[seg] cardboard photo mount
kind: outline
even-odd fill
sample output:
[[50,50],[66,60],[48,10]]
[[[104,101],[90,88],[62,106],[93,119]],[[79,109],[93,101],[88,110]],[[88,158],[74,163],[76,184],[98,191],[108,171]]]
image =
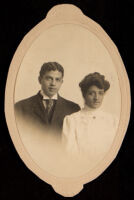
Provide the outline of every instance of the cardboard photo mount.
[[[126,132],[129,120],[130,114],[130,88],[128,79],[126,71],[118,50],[112,41],[102,28],[95,22],[91,19],[84,15],[80,9],[73,5],[69,4],[62,4],[53,7],[48,13],[45,19],[33,28],[24,38],[17,49],[13,58],[9,69],[6,87],[5,96],[5,111],[6,119],[11,138],[18,153],[21,158],[29,169],[37,175],[41,179],[51,185],[56,192],[66,197],[71,197],[79,193],[82,189],[84,184],[89,182],[93,180],[99,176],[111,163],[115,158],[120,148]],[[29,154],[26,150],[23,144],[19,135],[15,120],[14,109],[14,94],[16,79],[21,63],[25,55],[32,43],[43,32],[51,27],[61,24],[72,24],[77,25],[83,27],[93,33],[103,44],[109,53],[115,65],[120,87],[121,97],[121,110],[119,124],[115,139],[112,146],[110,150],[102,161],[93,169],[88,173],[82,176],[70,178],[60,178],[52,175],[40,168],[32,159]]]

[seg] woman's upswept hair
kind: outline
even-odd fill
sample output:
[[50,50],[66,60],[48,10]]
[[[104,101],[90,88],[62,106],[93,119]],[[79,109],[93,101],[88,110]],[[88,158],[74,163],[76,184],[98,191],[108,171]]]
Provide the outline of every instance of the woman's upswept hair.
[[84,77],[84,78],[79,84],[80,89],[81,87],[82,95],[85,97],[86,94],[88,89],[93,85],[94,85],[101,89],[104,89],[104,92],[108,90],[110,88],[110,84],[106,79],[105,81],[105,76],[100,74],[99,72],[93,72],[95,73],[91,73]]

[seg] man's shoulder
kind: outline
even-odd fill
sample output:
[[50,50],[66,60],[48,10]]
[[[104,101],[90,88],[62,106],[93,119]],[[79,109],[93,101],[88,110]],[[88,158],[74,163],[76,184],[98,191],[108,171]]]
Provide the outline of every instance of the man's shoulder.
[[35,95],[34,95],[25,99],[19,101],[15,103],[15,108],[19,107],[28,106],[34,103],[37,99],[38,94],[37,94]]
[[59,99],[65,103],[69,105],[75,105],[80,106],[78,104],[74,102],[64,98],[60,96],[59,95]]
[[59,96],[59,99],[60,103],[63,113],[66,112],[68,113],[66,114],[72,114],[70,113],[76,112],[80,110],[80,106],[78,104],[71,101],[67,99],[62,98],[64,97]]
[[81,110],[78,111],[66,116],[66,118],[70,119],[68,120],[74,120],[72,119],[76,120],[80,119],[81,121]]

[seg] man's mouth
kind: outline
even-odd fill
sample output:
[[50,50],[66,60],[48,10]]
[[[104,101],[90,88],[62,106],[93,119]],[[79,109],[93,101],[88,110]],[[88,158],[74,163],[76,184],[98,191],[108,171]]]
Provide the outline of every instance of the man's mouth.
[[50,87],[49,90],[51,91],[55,91],[57,89],[55,88]]

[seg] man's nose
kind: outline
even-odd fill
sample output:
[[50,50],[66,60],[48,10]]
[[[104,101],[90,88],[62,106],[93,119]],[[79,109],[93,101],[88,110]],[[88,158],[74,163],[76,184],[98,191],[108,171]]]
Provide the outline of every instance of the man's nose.
[[51,82],[51,85],[54,85],[52,86],[56,85],[56,80],[54,78]]

